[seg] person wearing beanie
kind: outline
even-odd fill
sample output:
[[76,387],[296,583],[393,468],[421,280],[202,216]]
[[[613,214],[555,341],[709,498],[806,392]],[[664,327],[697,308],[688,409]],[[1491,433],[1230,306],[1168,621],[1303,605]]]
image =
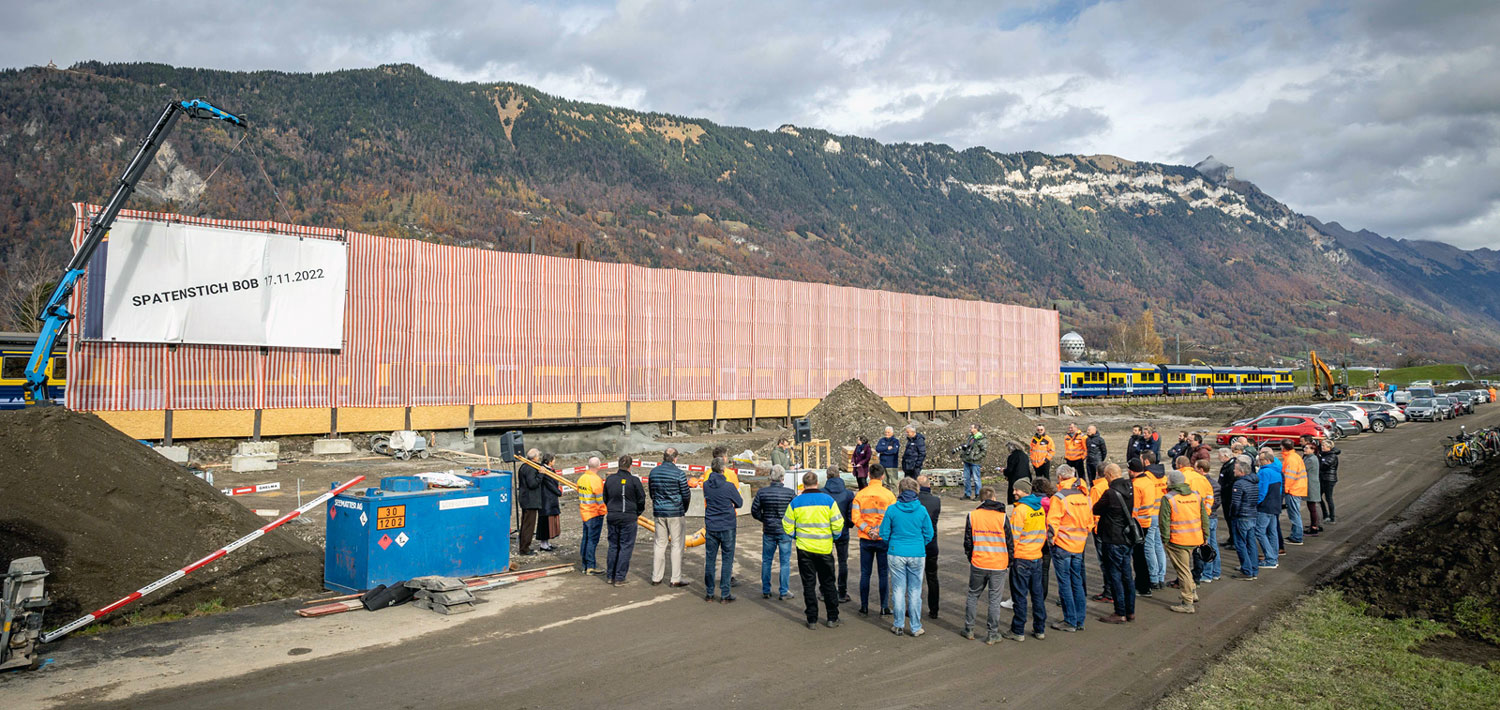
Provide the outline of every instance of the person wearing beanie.
[[[1130,459],[1128,464],[1132,495],[1132,517],[1142,532],[1142,541],[1134,544],[1131,551],[1133,576],[1137,597],[1153,597],[1147,554],[1144,540],[1148,529],[1154,526],[1155,509],[1151,500],[1155,485],[1142,458]],[[1143,455],[1150,455],[1147,450]]]
[[1039,640],[1045,638],[1046,616],[1043,587],[1042,550],[1047,541],[1046,516],[1039,496],[1034,494],[1031,480],[1021,479],[1014,483],[1015,504],[1007,518],[1006,535],[1011,563],[1011,589],[1014,616],[1009,631],[1000,635],[1006,639],[1021,642],[1025,640],[1028,601],[1031,612],[1033,636]]

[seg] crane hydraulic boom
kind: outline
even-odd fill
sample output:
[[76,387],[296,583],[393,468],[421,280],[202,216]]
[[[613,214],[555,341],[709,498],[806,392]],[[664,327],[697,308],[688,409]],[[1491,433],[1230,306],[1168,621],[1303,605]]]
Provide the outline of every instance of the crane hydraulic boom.
[[62,330],[75,316],[68,311],[68,301],[98,246],[102,241],[176,121],[183,113],[192,118],[225,121],[241,128],[247,126],[243,118],[220,109],[201,99],[187,101],[171,101],[167,105],[117,182],[114,193],[104,207],[94,218],[82,243],[68,264],[62,277],[38,318],[43,324],[25,371],[25,398],[29,404],[50,403],[46,373],[56,341]]

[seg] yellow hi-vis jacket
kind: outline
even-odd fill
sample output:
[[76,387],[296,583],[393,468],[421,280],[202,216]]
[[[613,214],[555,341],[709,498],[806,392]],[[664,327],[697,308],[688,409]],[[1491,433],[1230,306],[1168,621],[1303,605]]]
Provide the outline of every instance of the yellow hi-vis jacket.
[[831,496],[813,488],[800,494],[791,501],[783,518],[783,529],[786,534],[793,537],[797,549],[816,554],[831,554],[833,550],[833,539],[843,531],[844,519],[836,502]]

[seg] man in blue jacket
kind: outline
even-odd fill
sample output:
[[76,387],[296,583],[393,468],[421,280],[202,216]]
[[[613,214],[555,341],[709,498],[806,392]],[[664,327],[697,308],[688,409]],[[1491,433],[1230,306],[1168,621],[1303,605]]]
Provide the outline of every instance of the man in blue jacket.
[[744,505],[738,488],[727,481],[723,472],[724,464],[721,459],[715,459],[711,466],[711,471],[702,488],[705,508],[705,554],[706,558],[705,579],[705,601],[714,601],[716,556],[720,557],[721,572],[718,577],[721,603],[729,603],[736,600],[730,589],[736,536],[736,510]]
[[666,568],[667,551],[669,546],[671,550],[671,587],[678,588],[688,586],[682,579],[682,559],[684,547],[684,515],[690,500],[690,489],[685,472],[675,464],[678,453],[676,449],[668,447],[662,455],[663,462],[649,473],[649,488],[655,525],[651,585],[658,585],[663,581]]
[[833,498],[844,520],[843,528],[834,538],[834,555],[837,568],[837,587],[840,603],[848,603],[852,601],[847,593],[848,579],[847,565],[850,539],[850,531],[852,527],[852,505],[854,498],[854,493],[848,489],[837,466],[829,466],[823,491]]
[[879,463],[887,471],[897,471],[900,453],[900,442],[895,435],[893,427],[887,426],[884,431],[884,435],[876,443],[875,450],[879,457]]
[[1240,563],[1240,573],[1234,578],[1247,581],[1257,579],[1259,566],[1258,560],[1260,535],[1257,531],[1260,480],[1245,461],[1233,460],[1234,482],[1230,488],[1228,501],[1225,505],[1226,514],[1234,531],[1233,543]]
[[916,478],[920,473],[925,462],[926,454],[926,443],[924,434],[918,433],[914,425],[908,425],[905,430],[906,438],[906,445],[902,455],[901,466],[906,478]]
[[750,511],[751,517],[763,524],[763,540],[761,574],[763,598],[771,599],[771,576],[773,559],[779,558],[780,569],[779,588],[779,600],[787,600],[793,597],[789,594],[790,558],[793,541],[783,530],[783,518],[789,505],[795,496],[791,489],[784,485],[785,469],[777,464],[769,472],[769,484],[758,491],[753,499]]
[[926,546],[933,540],[935,533],[930,516],[919,500],[917,478],[902,479],[898,486],[900,493],[896,502],[886,510],[879,529],[880,538],[888,542],[889,559],[894,613],[892,632],[901,636],[903,628],[914,637],[923,636],[921,598],[925,568]]
[[1264,562],[1259,569],[1275,569],[1279,566],[1277,540],[1279,532],[1279,516],[1283,501],[1283,482],[1280,464],[1269,451],[1259,453],[1258,462],[1259,468],[1256,474],[1257,480],[1257,520],[1255,532]]

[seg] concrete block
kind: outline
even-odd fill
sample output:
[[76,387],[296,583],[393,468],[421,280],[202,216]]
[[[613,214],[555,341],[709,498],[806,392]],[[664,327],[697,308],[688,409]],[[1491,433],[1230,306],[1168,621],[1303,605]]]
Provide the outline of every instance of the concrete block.
[[312,454],[320,456],[351,454],[355,451],[352,440],[345,438],[338,439],[317,439],[313,441],[312,448]]
[[237,454],[231,457],[231,471],[238,473],[272,471],[277,470],[277,463],[274,456]]
[[241,442],[237,447],[236,454],[244,456],[268,456],[274,459],[279,456],[280,443],[276,441],[260,441],[258,442]]
[[189,449],[185,446],[153,446],[152,449],[174,463],[185,464],[189,461]]
[[[691,496],[688,508],[685,514],[689,517],[704,517],[704,506],[701,488],[694,488],[690,490]],[[737,515],[748,515],[752,498],[750,486],[744,482],[739,485],[739,490],[744,503],[736,512]]]

